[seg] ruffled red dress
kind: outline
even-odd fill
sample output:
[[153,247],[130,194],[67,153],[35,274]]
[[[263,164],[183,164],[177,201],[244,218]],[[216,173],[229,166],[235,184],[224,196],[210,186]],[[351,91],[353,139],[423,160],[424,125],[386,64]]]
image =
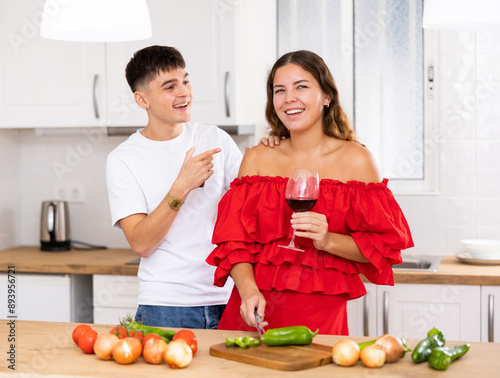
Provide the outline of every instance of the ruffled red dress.
[[[217,267],[214,279],[214,285],[223,287],[234,264],[245,262],[253,264],[256,283],[266,299],[265,319],[271,328],[305,324],[313,331],[319,328],[321,334],[348,334],[346,307],[347,300],[354,299],[367,293],[359,274],[363,274],[371,283],[387,285],[394,285],[392,265],[401,263],[401,250],[412,247],[413,243],[408,224],[385,179],[381,182],[367,184],[355,181],[344,183],[336,180],[322,179],[320,185],[320,196],[312,211],[326,215],[331,232],[351,235],[355,242],[369,262],[359,263],[316,249],[310,239],[297,237],[296,242],[306,252],[301,252],[277,247],[281,245],[287,245],[292,234],[290,220],[293,212],[285,201],[286,177],[246,176],[232,182],[231,187],[220,202],[212,242],[218,245],[207,258],[208,263]],[[239,311],[241,300],[235,287],[232,293],[219,325],[219,329],[256,331],[244,323]]]

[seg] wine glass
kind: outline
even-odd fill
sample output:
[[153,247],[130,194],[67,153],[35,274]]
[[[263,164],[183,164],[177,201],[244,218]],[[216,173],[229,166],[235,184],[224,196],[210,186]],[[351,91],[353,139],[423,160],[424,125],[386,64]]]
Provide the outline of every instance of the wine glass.
[[[287,183],[285,195],[287,203],[290,207],[290,208],[296,212],[303,212],[308,211],[313,208],[317,201],[319,196],[319,184],[320,182],[318,173],[303,169],[294,169]],[[295,246],[295,232],[293,231],[292,237],[288,246],[279,245],[279,247],[290,249],[302,252],[305,251]]]

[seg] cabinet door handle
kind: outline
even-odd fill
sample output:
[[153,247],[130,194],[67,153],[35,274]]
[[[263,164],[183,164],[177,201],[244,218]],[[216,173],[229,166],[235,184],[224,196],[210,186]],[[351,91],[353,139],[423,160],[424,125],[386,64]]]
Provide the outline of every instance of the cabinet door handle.
[[99,75],[95,74],[97,75],[94,75],[93,86],[93,100],[94,114],[96,119],[99,119],[100,117],[99,113],[98,100],[98,83]]
[[364,296],[363,303],[363,333],[365,337],[369,337],[369,321],[368,323],[369,315],[369,293],[368,293]]
[[384,290],[383,295],[383,334],[387,334],[389,333],[388,326],[389,318],[388,320],[389,300],[389,292]]
[[226,117],[230,117],[230,72],[226,72],[225,74],[224,91],[225,105],[225,109]]
[[489,293],[488,298],[488,342],[494,342],[494,295]]

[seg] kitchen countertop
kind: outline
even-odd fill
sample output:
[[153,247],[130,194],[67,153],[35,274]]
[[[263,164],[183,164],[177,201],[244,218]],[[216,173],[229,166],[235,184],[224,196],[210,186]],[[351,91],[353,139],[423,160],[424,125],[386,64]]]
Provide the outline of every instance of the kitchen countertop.
[[[74,274],[106,274],[137,275],[138,265],[126,265],[126,263],[139,257],[129,249],[83,250],[73,250],[62,252],[42,252],[38,246],[22,246],[16,248],[0,251],[0,272],[6,272],[9,265],[16,266],[16,273],[51,273]],[[500,265],[490,265],[484,266],[467,264],[462,262],[453,256],[444,256],[437,272],[411,271],[394,271],[394,279],[396,283],[435,284],[491,285],[500,286]]]
[[[142,358],[130,365],[121,365],[112,360],[104,361],[93,355],[84,354],[72,341],[71,335],[76,323],[63,323],[24,321],[15,321],[16,344],[15,349],[16,368],[15,373],[6,367],[7,340],[10,328],[3,322],[0,328],[0,339],[3,346],[3,361],[0,367],[0,376],[10,376],[14,373],[35,376],[55,376],[130,377],[147,376],[152,377],[172,374],[178,377],[217,377],[221,378],[246,377],[311,377],[342,377],[348,375],[352,377],[366,377],[370,376],[397,377],[405,376],[410,377],[447,377],[496,376],[498,372],[498,358],[500,351],[500,343],[472,343],[469,352],[461,358],[453,362],[446,371],[436,371],[429,367],[428,363],[414,364],[408,354],[396,363],[386,364],[382,368],[372,369],[366,368],[359,362],[351,367],[342,367],[332,364],[299,371],[287,372],[256,366],[212,356],[209,353],[209,346],[223,342],[225,338],[250,334],[246,332],[207,330],[193,330],[198,339],[198,351],[190,365],[183,369],[173,370],[165,364],[157,365],[147,364]],[[317,335],[314,339],[314,343],[332,346],[344,336]],[[108,332],[112,325],[90,325],[98,332]],[[420,340],[407,340],[409,346],[413,348]],[[449,341],[446,346],[462,345],[463,343]],[[369,338],[351,337],[358,342],[369,340]]]
[[101,274],[136,275],[138,270],[138,265],[126,265],[126,263],[139,257],[130,249],[78,250],[73,249],[68,251],[55,252],[41,251],[39,246],[22,246],[16,248],[0,251],[0,271],[6,272],[8,266],[15,266],[17,273],[37,273],[70,274]]

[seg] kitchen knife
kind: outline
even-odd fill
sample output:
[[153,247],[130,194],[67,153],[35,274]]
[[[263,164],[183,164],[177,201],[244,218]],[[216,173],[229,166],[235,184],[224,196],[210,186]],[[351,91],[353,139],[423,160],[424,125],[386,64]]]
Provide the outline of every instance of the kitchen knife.
[[257,308],[255,308],[254,312],[257,324],[257,327],[256,327],[259,334],[259,339],[261,339],[262,335],[266,332],[262,329],[261,324],[261,319],[257,312]]

